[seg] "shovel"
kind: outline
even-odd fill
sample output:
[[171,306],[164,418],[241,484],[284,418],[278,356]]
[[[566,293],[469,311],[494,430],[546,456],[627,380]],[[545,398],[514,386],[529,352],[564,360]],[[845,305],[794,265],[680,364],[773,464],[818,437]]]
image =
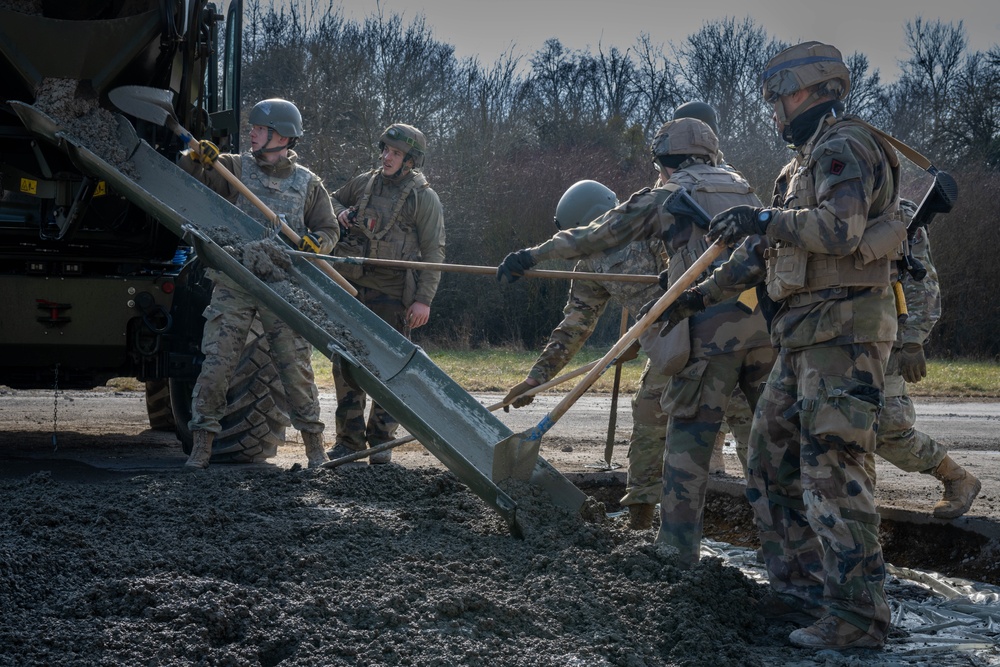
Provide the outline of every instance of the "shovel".
[[[119,87],[109,91],[109,99],[122,111],[137,118],[164,126],[173,132],[192,150],[198,150],[199,145],[190,132],[181,126],[174,112],[172,91],[143,86],[131,85]],[[297,247],[301,237],[292,229],[234,175],[220,163],[214,163],[213,168],[266,216],[275,229],[280,228],[282,234]],[[352,296],[357,296],[357,290],[338,272],[324,260],[318,258],[311,260],[318,268]]]
[[[389,450],[416,440],[415,436],[409,435],[362,450],[322,463],[321,468],[333,468],[380,452]],[[532,396],[540,392],[556,386],[585,373],[592,369],[599,361],[594,361],[537,386],[511,398],[511,401],[527,396]],[[491,412],[510,404],[505,400],[486,407]]]
[[726,246],[718,241],[710,246],[677,280],[654,304],[648,312],[633,326],[568,394],[533,428],[506,438],[495,445],[492,473],[494,481],[510,478],[525,480],[531,478],[538,456],[541,438],[555,423],[592,385],[642,333],[654,323],[670,304],[700,276],[724,250]]

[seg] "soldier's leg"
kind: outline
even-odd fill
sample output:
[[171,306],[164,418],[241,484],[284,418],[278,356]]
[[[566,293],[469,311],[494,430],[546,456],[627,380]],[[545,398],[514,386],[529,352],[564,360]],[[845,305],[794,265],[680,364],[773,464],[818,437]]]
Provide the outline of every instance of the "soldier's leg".
[[[404,333],[405,329],[404,315],[406,310],[401,299],[395,298],[387,294],[373,290],[369,290],[369,294],[366,298],[366,304],[374,313],[400,333]],[[399,424],[395,418],[379,405],[373,402],[372,408],[365,431],[368,445],[372,447],[395,439]],[[388,462],[391,457],[391,450],[383,453],[377,462]]]
[[333,362],[333,375],[337,404],[335,412],[336,445],[328,454],[332,459],[355,451],[365,450],[365,424],[364,415],[367,399],[367,395],[359,388],[348,381],[343,365],[349,363],[337,356]]
[[201,350],[205,357],[192,394],[192,417],[188,427],[193,431],[201,430],[216,434],[221,431],[220,421],[226,412],[228,388],[241,354],[256,311],[253,300],[239,288],[220,278],[215,280],[211,302],[202,314],[206,320],[202,339]]
[[815,533],[806,518],[800,476],[800,428],[798,414],[792,412],[799,398],[798,377],[793,353],[786,350],[780,353],[758,402],[748,442],[747,481],[747,497],[753,510],[760,538],[761,552],[772,589],[777,593],[793,601],[796,608],[815,610],[822,603],[824,583],[821,558]]
[[690,565],[698,560],[703,529],[704,507],[706,497],[710,457],[727,405],[738,380],[739,368],[744,352],[695,359],[671,379],[664,394],[663,409],[669,416],[666,437],[661,504],[661,524],[655,543],[678,548],[680,564]]
[[320,418],[319,392],[316,386],[311,362],[312,346],[306,339],[268,311],[261,309],[260,316],[269,340],[272,355],[288,401],[290,416],[293,426],[302,433],[323,433],[324,425]]
[[763,387],[768,378],[777,358],[777,349],[768,345],[755,348],[748,351],[743,362],[737,391],[735,391],[726,412],[726,421],[729,425],[736,443],[736,452],[745,478],[747,471],[747,451],[755,408]]
[[874,500],[874,485],[866,466],[875,449],[877,419],[883,401],[884,371],[890,343],[869,343],[807,349],[797,354],[798,374],[804,380],[800,386],[799,417],[803,430],[800,460],[806,519],[819,538],[824,574],[824,602],[830,614],[882,642],[890,625],[890,612],[884,591],[885,567],[878,531],[879,519]]
[[667,418],[661,407],[661,398],[669,377],[658,372],[647,362],[640,379],[639,387],[632,399],[633,428],[629,445],[626,492],[621,501],[622,506],[647,505],[651,508],[659,501],[662,488],[662,475],[664,444]]
[[737,387],[732,394],[724,419],[734,440],[737,455],[744,476],[746,476],[747,458],[747,450],[753,418],[753,413],[746,398],[741,389]]

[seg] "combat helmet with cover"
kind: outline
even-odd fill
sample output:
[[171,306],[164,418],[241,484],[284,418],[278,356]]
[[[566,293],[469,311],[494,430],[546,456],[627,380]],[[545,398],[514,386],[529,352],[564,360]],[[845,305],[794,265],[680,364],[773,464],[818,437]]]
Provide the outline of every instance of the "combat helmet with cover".
[[401,123],[393,123],[384,130],[379,139],[378,147],[381,152],[387,145],[404,152],[404,161],[411,158],[414,168],[418,168],[423,165],[427,148],[427,142],[424,134],[414,126]]
[[654,162],[665,167],[677,168],[691,156],[700,156],[708,158],[711,164],[716,165],[718,160],[719,148],[718,138],[708,125],[699,119],[687,117],[668,121],[661,126],[651,142],[650,149]]
[[[766,102],[774,107],[779,122],[786,126],[816,101],[829,96],[842,101],[851,90],[851,75],[840,51],[835,47],[816,41],[807,41],[785,49],[770,59],[760,77],[762,94]],[[779,101],[782,96],[791,95],[803,89],[813,89],[810,95],[790,114],[786,114],[782,105]]]
[[572,185],[564,192],[557,205],[553,221],[558,230],[563,230],[585,225],[618,205],[617,197],[613,191],[597,181],[591,180],[581,180]]
[[[259,102],[251,109],[248,119],[251,125],[268,127],[268,138],[266,143],[270,144],[274,132],[289,139],[287,147],[291,149],[303,134],[302,116],[297,107],[290,101],[279,98],[269,98]],[[270,152],[279,150],[283,147],[272,147],[263,149],[258,152]]]

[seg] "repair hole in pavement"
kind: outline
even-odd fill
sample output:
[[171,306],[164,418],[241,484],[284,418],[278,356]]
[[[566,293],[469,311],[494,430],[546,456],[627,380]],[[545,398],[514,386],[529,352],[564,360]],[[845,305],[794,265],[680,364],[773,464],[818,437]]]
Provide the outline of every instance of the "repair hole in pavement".
[[[997,542],[984,535],[948,524],[920,524],[883,518],[879,529],[885,560],[897,566],[937,572],[946,575],[1000,586],[1000,549]],[[704,537],[737,546],[755,548],[759,545],[751,508],[745,498],[727,493],[709,490],[706,502],[704,522]],[[622,510],[619,501],[624,494],[624,483],[613,475],[577,476],[574,482],[581,490],[603,503],[609,514]],[[654,520],[653,530],[658,529],[659,519],[658,514]]]

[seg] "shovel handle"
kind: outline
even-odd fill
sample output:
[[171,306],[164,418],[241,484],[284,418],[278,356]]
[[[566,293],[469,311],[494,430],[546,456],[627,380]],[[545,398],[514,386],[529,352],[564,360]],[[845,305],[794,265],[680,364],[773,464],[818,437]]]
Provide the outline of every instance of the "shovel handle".
[[[297,248],[301,237],[284,222],[238,178],[222,164],[215,162],[212,167],[217,172],[263,213],[272,224],[280,227],[282,234],[291,241]],[[318,268],[352,296],[357,296],[358,292],[347,280],[328,263],[320,258],[311,260]],[[181,139],[186,140],[189,148],[196,151],[199,149],[199,144],[189,132],[180,125],[176,125],[175,132]]]
[[560,402],[535,429],[540,432],[538,437],[549,429],[592,385],[616,360],[624,350],[639,338],[679,296],[684,291],[697,279],[725,249],[725,245],[717,241],[710,246],[677,280],[655,303],[651,308],[609,351],[594,367]]

